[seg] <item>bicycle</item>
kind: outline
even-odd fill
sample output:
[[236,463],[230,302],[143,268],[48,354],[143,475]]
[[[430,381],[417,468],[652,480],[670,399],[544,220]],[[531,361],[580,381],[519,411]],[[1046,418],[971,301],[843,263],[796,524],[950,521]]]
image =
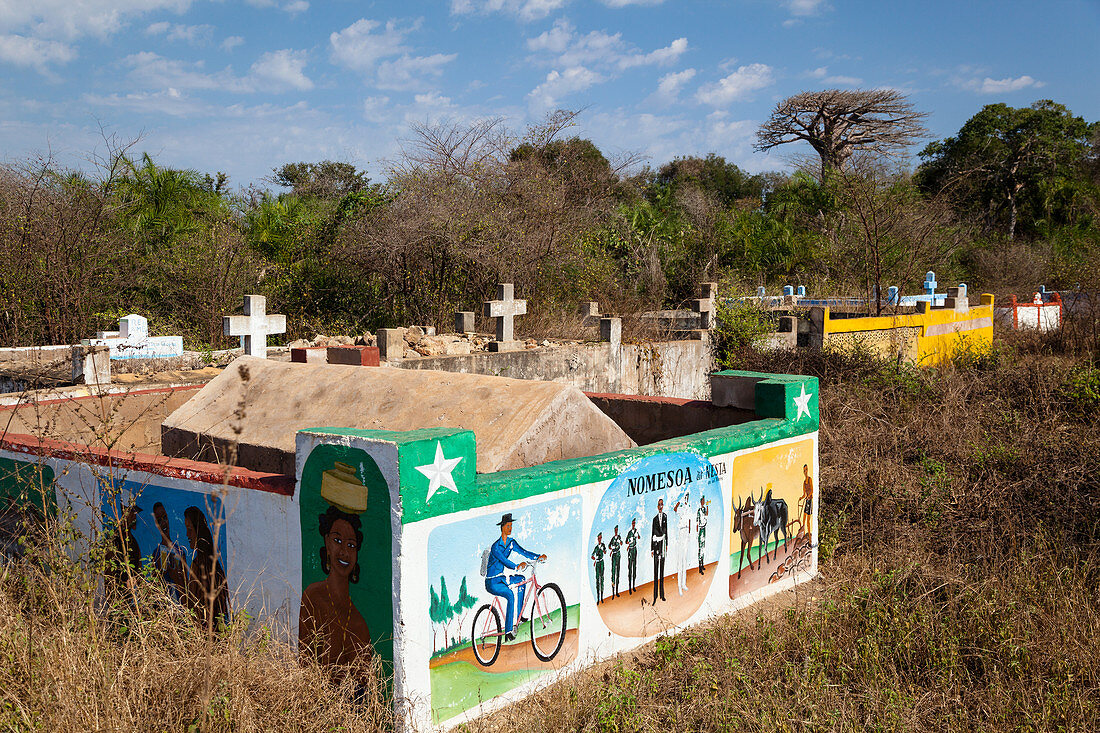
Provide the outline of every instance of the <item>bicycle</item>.
[[[535,565],[543,560],[530,561],[531,575],[521,582],[509,585],[513,590],[528,585],[523,608],[519,609],[519,618],[524,618],[524,609],[530,606],[529,618],[531,642],[536,657],[542,661],[550,661],[557,655],[563,646],[566,628],[566,608],[564,595],[556,583],[539,584],[535,575]],[[498,657],[505,634],[502,618],[504,612],[501,597],[495,595],[492,603],[482,605],[474,615],[471,634],[471,644],[477,661],[484,667],[491,666]]]

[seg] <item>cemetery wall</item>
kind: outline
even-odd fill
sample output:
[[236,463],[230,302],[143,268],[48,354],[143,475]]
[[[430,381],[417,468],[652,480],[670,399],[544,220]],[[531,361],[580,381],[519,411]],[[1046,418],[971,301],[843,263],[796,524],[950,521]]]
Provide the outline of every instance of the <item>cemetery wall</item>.
[[854,348],[865,348],[881,356],[895,357],[924,366],[933,366],[949,361],[960,353],[968,351],[983,353],[991,347],[993,336],[993,295],[982,294],[981,305],[970,308],[927,308],[921,313],[853,318],[831,318],[828,308],[823,308],[822,348],[842,351]]
[[709,340],[699,340],[666,341],[637,344],[587,343],[543,349],[527,349],[395,360],[390,364],[406,369],[422,369],[491,375],[530,380],[551,381],[573,385],[587,392],[629,394],[709,400],[709,374],[712,364]]
[[161,453],[161,424],[166,417],[193,397],[202,385],[150,389],[121,389],[101,395],[84,394],[26,401],[0,406],[1,433],[26,434],[75,443],[109,445],[123,452]]
[[[324,532],[389,536],[390,542],[364,543],[349,565],[362,568],[356,582],[344,581],[357,610],[338,650],[319,644],[322,656],[346,654],[355,628],[394,669],[396,703],[417,731],[457,725],[520,698],[568,673],[673,631],[750,603],[810,578],[816,573],[817,379],[727,372],[719,378],[748,380],[756,420],[614,453],[489,474],[475,474],[475,438],[470,431],[442,429],[395,432],[320,428],[300,431],[297,445],[302,535],[303,600],[337,585],[340,573],[320,551],[339,551]],[[502,583],[528,574],[518,563],[535,563],[522,614],[512,609],[514,637],[507,637],[509,612]],[[298,637],[308,639],[317,622],[302,602]],[[390,590],[394,601],[388,609],[372,601]],[[752,534],[755,520],[768,531]]]
[[298,512],[294,510],[293,481],[288,477],[146,454],[135,454],[10,433],[0,438],[0,502],[28,503],[72,519],[79,540],[72,551],[81,552],[100,529],[118,519],[120,507],[133,501],[141,509],[133,535],[145,561],[150,563],[161,542],[155,519],[159,502],[165,510],[171,541],[191,557],[183,516],[190,507],[196,507],[210,531],[218,561],[226,571],[231,610],[245,610],[253,619],[262,619],[286,630],[295,616],[300,569]]
[[[230,609],[242,609],[325,661],[348,661],[370,649],[393,674],[393,700],[413,731],[456,725],[518,699],[570,672],[711,617],[743,606],[813,577],[817,568],[818,382],[813,378],[724,371],[714,377],[743,403],[722,418],[693,404],[685,426],[736,423],[635,448],[524,468],[476,474],[477,448],[473,431],[450,428],[393,431],[316,427],[297,433],[295,478],[185,460],[104,450],[11,434],[0,439],[0,496],[21,499],[28,488],[49,486],[44,505],[74,518],[84,538],[115,519],[127,502],[140,507],[133,538],[148,561],[163,543],[155,518],[164,516],[170,543],[187,556],[186,516],[201,516],[227,574]],[[500,594],[510,576],[527,576],[518,563],[541,557],[525,601],[527,621],[516,621],[509,639],[507,604]],[[332,598],[347,598],[347,612],[337,612]]]

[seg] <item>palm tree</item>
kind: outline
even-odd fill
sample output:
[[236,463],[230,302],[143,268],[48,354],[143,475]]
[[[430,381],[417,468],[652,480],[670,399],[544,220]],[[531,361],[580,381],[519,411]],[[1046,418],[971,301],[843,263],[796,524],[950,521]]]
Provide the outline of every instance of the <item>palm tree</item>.
[[115,184],[116,194],[122,205],[122,222],[124,227],[136,235],[149,255],[199,230],[206,215],[221,213],[222,205],[221,197],[204,186],[202,179],[196,171],[159,167],[146,152],[138,163],[126,157],[122,161],[123,174]]

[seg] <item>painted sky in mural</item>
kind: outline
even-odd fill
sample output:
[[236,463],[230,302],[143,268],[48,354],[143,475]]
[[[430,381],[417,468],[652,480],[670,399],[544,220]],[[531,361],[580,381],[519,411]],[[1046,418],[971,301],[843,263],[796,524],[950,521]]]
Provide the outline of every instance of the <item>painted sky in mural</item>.
[[[452,602],[463,578],[467,579],[468,592],[482,603],[493,599],[485,589],[480,572],[482,555],[500,536],[499,522],[503,513],[510,512],[513,516],[513,537],[524,549],[547,556],[546,562],[539,565],[537,572],[541,583],[557,583],[565,595],[567,605],[574,605],[579,602],[581,591],[580,579],[583,567],[579,559],[578,532],[581,515],[580,496],[518,508],[502,506],[501,512],[437,528],[429,538],[428,575],[431,585],[438,590],[441,577],[445,578]],[[517,563],[522,560],[518,555],[511,558]]]

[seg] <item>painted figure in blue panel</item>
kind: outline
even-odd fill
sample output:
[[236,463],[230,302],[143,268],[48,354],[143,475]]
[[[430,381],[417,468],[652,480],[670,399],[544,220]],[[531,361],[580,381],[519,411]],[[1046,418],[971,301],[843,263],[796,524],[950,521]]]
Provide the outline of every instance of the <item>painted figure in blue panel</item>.
[[525,580],[524,575],[507,575],[507,570],[525,570],[527,563],[522,561],[517,564],[509,558],[514,553],[531,561],[546,559],[546,555],[539,555],[522,548],[511,536],[513,520],[511,513],[505,513],[498,525],[501,529],[501,537],[491,545],[485,576],[485,587],[487,591],[506,600],[506,641],[514,640],[515,609],[523,607],[525,586],[519,586],[518,596],[511,586],[521,583]]

